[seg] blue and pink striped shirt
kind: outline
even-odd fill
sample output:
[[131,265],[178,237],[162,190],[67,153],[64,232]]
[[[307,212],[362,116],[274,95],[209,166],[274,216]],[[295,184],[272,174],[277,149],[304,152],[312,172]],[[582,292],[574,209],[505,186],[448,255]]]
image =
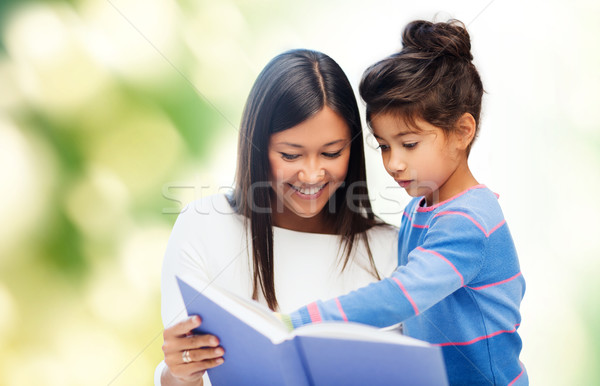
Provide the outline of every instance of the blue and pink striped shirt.
[[528,378],[525,368],[519,360],[522,343],[517,331],[521,321],[519,308],[525,289],[525,282],[520,270],[518,259],[512,238],[495,194],[483,185],[477,185],[448,200],[429,207],[421,206],[422,198],[413,199],[405,210],[399,233],[399,266],[391,276],[343,296],[326,301],[317,301],[289,315],[294,326],[330,320],[345,320],[383,327],[403,322],[405,334],[442,347],[450,384],[471,385],[527,385]]

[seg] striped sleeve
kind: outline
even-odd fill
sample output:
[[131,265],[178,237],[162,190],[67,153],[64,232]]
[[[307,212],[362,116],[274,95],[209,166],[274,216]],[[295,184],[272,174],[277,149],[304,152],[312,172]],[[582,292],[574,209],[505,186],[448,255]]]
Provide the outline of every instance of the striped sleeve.
[[317,301],[292,313],[291,317],[295,328],[305,324],[329,320],[350,321],[381,327],[394,325],[422,312],[434,305],[465,285],[477,275],[482,266],[488,237],[475,223],[465,216],[439,216],[430,226],[422,244],[415,248],[409,253],[407,264],[397,268],[391,276],[345,295],[325,301]]

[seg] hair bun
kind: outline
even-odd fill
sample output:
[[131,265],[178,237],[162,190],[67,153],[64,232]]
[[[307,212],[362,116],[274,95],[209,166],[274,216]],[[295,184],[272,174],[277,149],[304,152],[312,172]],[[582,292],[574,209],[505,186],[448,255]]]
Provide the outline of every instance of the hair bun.
[[457,20],[450,20],[447,22],[442,22],[434,23],[422,20],[418,20],[410,23],[405,27],[402,36],[403,51],[407,50],[425,53],[432,53],[436,57],[441,55],[450,56],[469,61],[473,60],[471,49],[470,37],[464,24]]

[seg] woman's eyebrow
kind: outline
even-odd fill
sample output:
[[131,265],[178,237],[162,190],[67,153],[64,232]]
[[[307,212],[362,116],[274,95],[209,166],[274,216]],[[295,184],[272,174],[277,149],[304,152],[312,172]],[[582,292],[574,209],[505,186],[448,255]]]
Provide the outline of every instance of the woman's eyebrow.
[[[305,148],[302,145],[288,142],[280,142],[275,145],[284,145],[296,148]],[[334,145],[345,141],[344,139],[339,139],[327,143],[322,146],[325,147],[326,147]]]
[[284,145],[296,148],[303,148],[303,146],[301,145],[288,142],[280,142],[275,145]]
[[345,141],[344,139],[340,139],[330,142],[329,142],[322,146],[324,147],[331,146],[339,143]]

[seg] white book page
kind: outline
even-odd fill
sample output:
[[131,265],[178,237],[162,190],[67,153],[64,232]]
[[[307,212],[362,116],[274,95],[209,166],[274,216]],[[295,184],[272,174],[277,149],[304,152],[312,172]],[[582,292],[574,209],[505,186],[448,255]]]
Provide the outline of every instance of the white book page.
[[388,343],[415,346],[430,347],[429,343],[412,338],[395,332],[382,330],[374,327],[356,323],[348,322],[323,322],[321,323],[311,324],[300,327],[295,330],[293,335],[345,339],[364,341]]
[[197,278],[181,277],[181,279],[193,287],[198,291],[253,328],[276,344],[290,338],[290,333],[284,323],[274,316],[272,311],[265,306],[253,300],[242,298],[213,284],[209,284]]

